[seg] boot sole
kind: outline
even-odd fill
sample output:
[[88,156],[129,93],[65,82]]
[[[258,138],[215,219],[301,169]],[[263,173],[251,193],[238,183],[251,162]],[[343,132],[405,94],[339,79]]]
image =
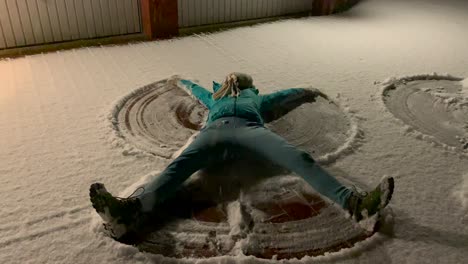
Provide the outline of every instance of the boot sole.
[[105,209],[108,205],[104,202],[106,201],[102,199],[101,195],[105,193],[108,193],[103,184],[101,183],[95,183],[90,186],[89,193],[90,198],[93,208],[99,213],[105,213]]
[[381,209],[385,208],[389,203],[392,198],[394,190],[394,178],[392,177],[390,177],[385,179],[386,183],[381,186],[381,190],[384,194],[383,199],[383,203],[381,203]]

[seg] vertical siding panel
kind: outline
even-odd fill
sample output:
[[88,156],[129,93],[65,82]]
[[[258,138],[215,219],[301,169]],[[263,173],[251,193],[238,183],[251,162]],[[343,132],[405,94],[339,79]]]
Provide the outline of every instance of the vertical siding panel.
[[213,3],[213,9],[214,23],[216,23],[216,24],[220,22],[220,4],[221,0],[214,0]]
[[212,0],[205,0],[206,4],[206,11],[205,15],[207,19],[206,20],[205,24],[213,23],[212,20],[212,12],[209,11],[212,9]]
[[3,49],[7,47],[6,39],[4,34],[3,27],[1,21],[0,22],[0,49]]
[[132,4],[131,2],[136,0],[124,0],[124,8],[126,12],[125,12],[127,28],[127,33],[134,33],[134,27],[133,23],[134,21],[132,9]]
[[56,38],[54,35],[50,18],[48,11],[47,5],[44,1],[40,0],[36,0],[35,5],[36,3],[36,8],[38,12],[40,19],[44,36],[45,41],[48,42],[53,42]]
[[190,21],[189,12],[189,5],[188,0],[182,0],[182,5],[183,19],[184,17],[183,22],[181,26],[184,27],[190,26],[189,25],[189,19]]
[[251,19],[253,18],[252,12],[253,8],[252,9],[253,5],[254,0],[249,0],[247,1],[246,14],[246,19],[250,20]]
[[[96,23],[93,14],[92,6],[91,1],[93,0],[83,0],[81,1],[84,14],[85,15],[81,18],[85,19],[88,32],[88,36],[89,38],[93,38],[97,37],[96,27],[95,25]],[[80,2],[79,0],[77,1]]]
[[242,19],[243,3],[244,0],[236,0],[235,17],[235,21],[238,21]]
[[240,19],[238,20],[243,20],[247,19],[247,4],[248,6],[247,0],[242,0],[241,3],[241,14],[238,18]]
[[39,12],[37,9],[36,0],[32,1],[27,0],[26,5],[27,3],[27,8],[28,8],[32,26],[35,38],[36,38],[36,43],[42,43],[46,42],[44,35],[44,31],[43,31],[41,18],[39,16]]
[[111,19],[111,23],[112,33],[113,35],[117,35],[120,34],[120,19],[116,3],[117,0],[109,0],[108,5],[109,3],[109,11]]
[[201,15],[202,19],[201,22],[203,24],[207,24],[208,22],[208,0],[200,0],[202,1],[201,8]]
[[46,42],[43,30],[42,23],[41,19],[40,18],[36,4],[37,0],[31,1],[27,0],[26,2],[29,13],[34,35],[36,40],[36,43],[42,43]]
[[253,15],[254,18],[258,18],[259,16],[258,17],[259,4],[259,0],[254,0]]
[[214,24],[218,23],[217,14],[218,16],[217,11],[217,3],[220,1],[218,0],[211,0],[212,4],[211,2],[211,20],[213,24]]
[[[270,2],[271,7],[269,8],[271,8],[270,15],[271,17],[275,16],[276,12],[276,0],[269,0]],[[294,1],[296,0],[291,0]]]
[[105,35],[103,26],[103,22],[101,12],[101,0],[92,0],[90,1],[91,7],[91,12],[94,23],[95,31],[97,36],[100,37]]
[[254,19],[256,18],[257,7],[258,5],[258,0],[252,0],[251,3],[252,1],[251,8],[252,8],[251,11],[251,18]]
[[100,4],[101,10],[101,14],[103,26],[103,30],[107,36],[114,35],[114,30],[113,32],[112,24],[114,19],[111,14],[109,2],[114,0],[100,0],[101,2],[101,6]]
[[140,0],[135,0],[133,1],[132,2],[133,11],[134,25],[134,31],[135,33],[139,33],[142,32],[141,22],[140,13],[139,7],[141,2]]
[[9,17],[8,8],[7,10],[6,0],[0,0],[0,22],[2,26],[3,31],[3,35],[5,39],[6,45],[8,47],[12,47],[16,46],[16,39],[13,32],[13,28],[10,21]]
[[54,1],[48,1],[50,2],[45,2],[47,7],[47,12],[52,30],[53,31],[54,41],[61,41],[64,39],[62,31],[62,29],[58,13],[57,7]]
[[265,0],[264,3],[265,13],[265,17],[269,17],[270,15],[270,10],[271,0]]
[[262,17],[262,10],[263,0],[257,0],[256,15],[257,19],[258,18]]
[[182,7],[182,0],[178,0],[178,22],[179,28],[181,24],[182,26],[183,21],[183,17],[182,10],[181,5]]
[[71,34],[71,30],[69,24],[69,17],[68,17],[66,8],[64,0],[55,0],[55,2],[54,2],[57,14],[57,17],[59,21],[59,24],[60,30],[62,34],[62,40],[70,40],[72,39]]
[[185,8],[186,6],[185,14],[186,26],[191,26],[193,22],[193,14],[191,0],[184,0],[185,2]]
[[[269,16],[271,17],[275,15],[275,0],[269,0],[270,5],[269,8],[269,13],[270,11]],[[293,1],[295,0],[290,0]]]
[[188,23],[189,25],[187,26],[194,26],[196,23],[195,3],[194,0],[190,0],[189,2],[188,0],[188,7],[189,5],[188,12],[188,16],[189,18]]
[[230,13],[231,7],[231,3],[232,5],[231,1],[233,0],[225,0],[225,7],[224,18],[225,22],[229,22],[231,20],[230,16],[231,18],[231,11]]
[[223,22],[228,22],[229,20],[229,14],[228,12],[230,8],[230,0],[223,0],[224,4],[223,9]]
[[[0,49],[3,49],[7,47],[7,45],[6,38],[4,33],[2,21],[0,19]],[[0,9],[0,16],[2,15],[2,11]],[[1,9],[1,5],[0,7]]]
[[203,24],[203,0],[194,0],[196,4],[197,20],[197,25],[199,25]]
[[250,9],[249,13],[250,19],[255,19],[256,16],[255,11],[256,13],[257,0],[251,0],[250,3]]
[[184,7],[185,1],[186,0],[178,0],[178,4],[179,18],[179,28],[184,27],[185,25],[185,20],[186,18],[184,13],[185,11]]
[[124,0],[115,0],[117,6],[117,10],[119,19],[119,22],[120,34],[125,34],[128,32],[127,29],[127,21],[125,12],[123,4],[123,1],[126,1]]
[[18,9],[18,14],[21,24],[25,39],[27,45],[32,45],[37,43],[30,18],[29,10],[27,4],[25,0],[17,0],[16,2],[16,6]]
[[262,0],[255,0],[257,1],[256,12],[256,18],[260,18],[261,16],[262,4]]
[[204,0],[192,0],[195,1],[197,13],[197,25],[202,25],[203,23],[203,4]]
[[301,10],[301,6],[300,8],[299,1],[297,0],[295,2],[294,0],[295,13],[299,13]]
[[73,0],[64,0],[64,4],[65,6],[68,23],[68,24],[70,31],[70,35],[71,39],[77,39],[81,38],[79,30],[78,21],[76,14],[74,5]]
[[80,34],[80,38],[90,38],[89,30],[87,24],[86,17],[84,9],[83,0],[73,0],[74,7],[75,11],[75,14],[77,18],[78,30]]
[[198,14],[198,10],[197,6],[198,6],[197,0],[192,0],[190,1],[191,5],[191,10],[190,10],[192,14],[191,16],[193,17],[192,20],[192,26],[197,25],[199,20]]
[[213,12],[212,8],[213,4],[213,0],[205,0],[206,4],[206,10],[205,17],[206,15],[206,20],[205,24],[212,24],[213,22]]
[[183,2],[183,7],[182,5],[184,16],[184,21],[183,25],[184,27],[188,27],[190,22],[190,15],[189,4],[188,0],[182,0]]
[[235,20],[237,21],[242,20],[243,12],[243,1],[245,0],[237,0],[236,7],[236,11]]
[[25,37],[21,23],[19,16],[18,9],[16,5],[16,0],[7,0],[6,3],[7,7],[8,15],[16,41],[16,45],[21,46],[22,46],[26,45],[26,41]]
[[226,0],[225,14],[226,18],[226,22],[228,22],[232,21],[232,9],[234,5],[233,1],[235,0]]
[[289,13],[291,14],[295,12],[294,5],[292,2],[289,2],[288,5]]
[[234,21],[236,19],[235,14],[236,16],[236,11],[235,13],[236,8],[237,0],[230,0],[230,4],[231,8],[227,11],[229,11],[229,21]]
[[220,4],[218,12],[219,12],[219,21],[220,23],[224,23],[225,21],[226,8],[226,4],[227,0],[220,0]]

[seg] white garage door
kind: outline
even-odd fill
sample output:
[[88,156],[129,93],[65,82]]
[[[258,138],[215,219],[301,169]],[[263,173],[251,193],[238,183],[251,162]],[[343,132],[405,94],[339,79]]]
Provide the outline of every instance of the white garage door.
[[74,40],[137,33],[141,32],[140,4],[140,0],[0,0],[0,49]]

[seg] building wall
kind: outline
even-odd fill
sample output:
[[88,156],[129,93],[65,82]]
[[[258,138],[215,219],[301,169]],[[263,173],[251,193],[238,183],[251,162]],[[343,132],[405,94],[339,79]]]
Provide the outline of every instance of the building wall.
[[81,39],[86,39],[136,33],[141,32],[140,4],[140,0],[0,0],[0,49],[74,40]]
[[313,0],[178,0],[178,15],[179,27],[183,28],[187,27],[230,22],[270,17],[271,17],[312,11]]

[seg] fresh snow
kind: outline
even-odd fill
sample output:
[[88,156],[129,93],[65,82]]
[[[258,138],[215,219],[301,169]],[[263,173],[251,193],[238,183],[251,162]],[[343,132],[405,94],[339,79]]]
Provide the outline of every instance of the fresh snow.
[[[121,142],[109,143],[115,136],[110,134],[108,116],[115,102],[140,87],[175,75],[196,77],[205,87],[210,87],[212,80],[220,81],[227,72],[236,71],[251,73],[261,93],[290,87],[311,86],[319,88],[333,98],[340,98],[359,123],[363,139],[358,148],[341,156],[327,168],[341,180],[371,189],[385,175],[396,177],[396,190],[391,204],[392,228],[357,244],[352,248],[319,257],[285,261],[280,263],[308,263],[325,262],[350,263],[462,263],[468,259],[467,194],[468,159],[455,152],[401,133],[406,127],[381,105],[381,82],[392,76],[410,76],[434,72],[448,73],[464,78],[468,77],[468,2],[461,0],[363,1],[349,12],[339,15],[288,20],[211,34],[200,34],[178,39],[108,47],[86,48],[0,61],[0,263],[278,263],[274,260],[261,260],[246,256],[175,260],[139,252],[133,247],[120,244],[100,233],[88,196],[89,184],[102,181],[111,192],[120,194],[147,175],[154,176],[168,161],[128,151],[128,155],[122,155]],[[468,89],[465,78],[463,93]]]

